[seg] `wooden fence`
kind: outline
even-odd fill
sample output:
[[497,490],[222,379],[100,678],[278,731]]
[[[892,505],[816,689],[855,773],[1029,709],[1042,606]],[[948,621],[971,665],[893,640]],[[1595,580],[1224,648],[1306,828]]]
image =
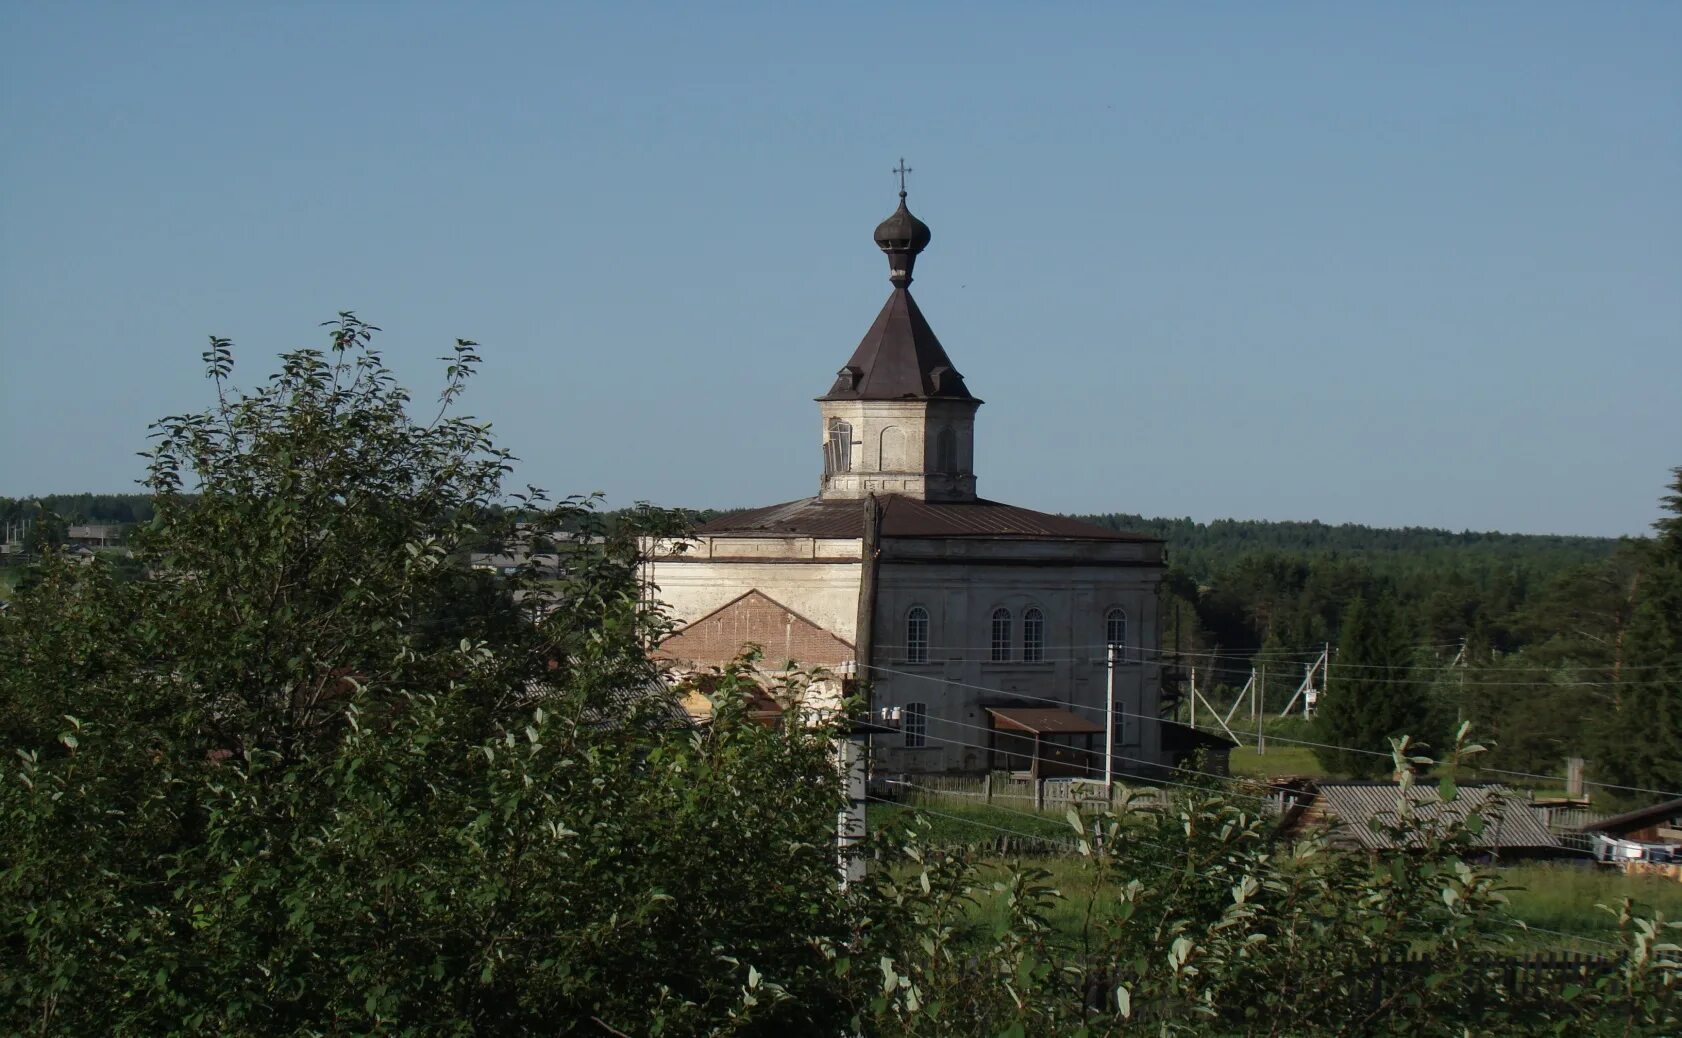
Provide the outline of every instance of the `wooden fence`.
[[[1521,1016],[1532,1015],[1541,1020],[1556,1019],[1556,1012],[1570,1010],[1564,992],[1569,986],[1589,987],[1602,982],[1614,993],[1621,990],[1620,961],[1614,957],[1569,951],[1549,951],[1527,956],[1478,956],[1450,965],[1432,959],[1428,954],[1417,952],[1383,958],[1355,978],[1357,999],[1377,1009],[1391,996],[1426,984],[1428,975],[1446,968],[1469,980],[1470,1002],[1476,1012],[1502,1007]],[[1087,973],[1083,983],[1090,1008],[1103,1009],[1118,983],[1127,983],[1127,970],[1100,968]],[[1143,1022],[1162,1017],[1164,1007],[1134,1003],[1134,1019]]]
[[1017,777],[1008,772],[993,772],[979,777],[966,776],[901,774],[885,776],[878,779],[890,794],[898,797],[929,796],[955,797],[1020,810],[1031,810],[1063,815],[1071,806],[1084,813],[1094,812],[1129,801],[1133,807],[1166,808],[1171,803],[1165,790],[1153,787],[1131,787],[1115,782],[1107,792],[1102,781],[1075,779],[1029,779]]

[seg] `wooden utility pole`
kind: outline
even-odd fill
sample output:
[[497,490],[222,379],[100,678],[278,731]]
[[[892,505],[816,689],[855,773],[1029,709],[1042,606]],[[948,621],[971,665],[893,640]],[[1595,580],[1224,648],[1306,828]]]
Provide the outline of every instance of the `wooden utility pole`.
[[1118,646],[1112,643],[1107,646],[1106,730],[1104,778],[1107,799],[1111,795],[1113,780],[1114,744],[1115,726],[1115,669]]
[[858,851],[866,835],[867,768],[869,731],[875,726],[873,686],[873,639],[877,594],[877,578],[879,565],[880,507],[876,496],[865,497],[861,546],[861,569],[855,635],[855,680],[863,698],[864,718],[855,721],[846,737],[839,740],[838,755],[847,788],[847,804],[838,817],[837,832],[838,867],[842,886],[864,878],[866,861]]

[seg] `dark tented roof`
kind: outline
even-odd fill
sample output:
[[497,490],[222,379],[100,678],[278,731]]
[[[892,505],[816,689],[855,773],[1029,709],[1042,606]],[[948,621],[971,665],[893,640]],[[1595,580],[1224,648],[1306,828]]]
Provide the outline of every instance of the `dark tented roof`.
[[[1157,538],[1112,530],[1075,519],[986,500],[967,502],[929,502],[901,495],[885,495],[878,498],[882,506],[880,533],[883,538],[964,537],[1107,541],[1158,543]],[[700,526],[696,532],[705,535],[752,535],[781,534],[854,539],[863,535],[863,502],[856,500],[824,500],[816,497],[764,507],[723,517]]]
[[888,400],[932,398],[974,400],[907,288],[896,286],[887,301],[824,400]]

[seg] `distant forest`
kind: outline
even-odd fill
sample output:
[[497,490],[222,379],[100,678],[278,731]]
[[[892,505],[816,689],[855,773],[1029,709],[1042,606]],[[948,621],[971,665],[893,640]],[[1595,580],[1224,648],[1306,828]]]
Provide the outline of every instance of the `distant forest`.
[[[1681,780],[1682,744],[1682,725],[1661,721],[1655,733],[1635,732],[1645,763],[1630,760],[1629,703],[1657,696],[1655,711],[1675,710],[1669,676],[1642,635],[1641,609],[1652,611],[1664,569],[1653,539],[1489,533],[1245,520],[1202,522],[1115,513],[1077,517],[1111,529],[1152,534],[1166,541],[1169,563],[1159,598],[1169,697],[1179,694],[1192,666],[1199,668],[1199,687],[1216,699],[1233,694],[1254,667],[1265,671],[1266,701],[1276,709],[1287,701],[1311,659],[1330,646],[1332,688],[1367,682],[1362,702],[1396,701],[1410,731],[1440,746],[1458,720],[1473,720],[1495,766],[1558,774],[1566,756],[1589,757],[1591,777],[1625,783]],[[148,497],[136,494],[77,494],[0,500],[0,522],[47,518],[43,531],[58,534],[63,524],[85,522],[144,523],[153,512]],[[1362,630],[1349,630],[1352,613],[1369,618]],[[688,512],[698,522],[728,513]],[[1339,646],[1352,638],[1367,649],[1344,651]],[[1374,616],[1383,618],[1376,633],[1365,628]]]

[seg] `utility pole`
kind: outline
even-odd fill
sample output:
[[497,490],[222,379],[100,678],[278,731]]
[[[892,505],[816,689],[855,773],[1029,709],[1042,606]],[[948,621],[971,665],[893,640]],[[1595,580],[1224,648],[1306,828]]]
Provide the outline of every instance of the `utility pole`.
[[845,738],[838,740],[838,757],[846,785],[847,803],[837,819],[837,849],[840,883],[843,889],[850,883],[864,878],[866,863],[858,851],[867,833],[866,815],[868,738],[875,726],[874,698],[872,694],[873,641],[879,560],[879,534],[880,510],[875,495],[868,495],[864,502],[861,570],[855,636],[855,678],[864,694],[865,710],[863,721],[855,721]]
[[1114,740],[1115,730],[1115,669],[1118,646],[1112,643],[1107,646],[1107,692],[1106,715],[1105,770],[1105,779],[1106,799],[1114,799],[1110,796],[1113,780]]
[[1265,709],[1265,684],[1266,676],[1265,663],[1260,668],[1260,675],[1255,687],[1252,704],[1256,725],[1257,750],[1258,756],[1265,754],[1265,739],[1263,731],[1263,720]]
[[1195,729],[1197,725],[1197,676],[1196,667],[1192,666],[1190,673],[1190,725]]

